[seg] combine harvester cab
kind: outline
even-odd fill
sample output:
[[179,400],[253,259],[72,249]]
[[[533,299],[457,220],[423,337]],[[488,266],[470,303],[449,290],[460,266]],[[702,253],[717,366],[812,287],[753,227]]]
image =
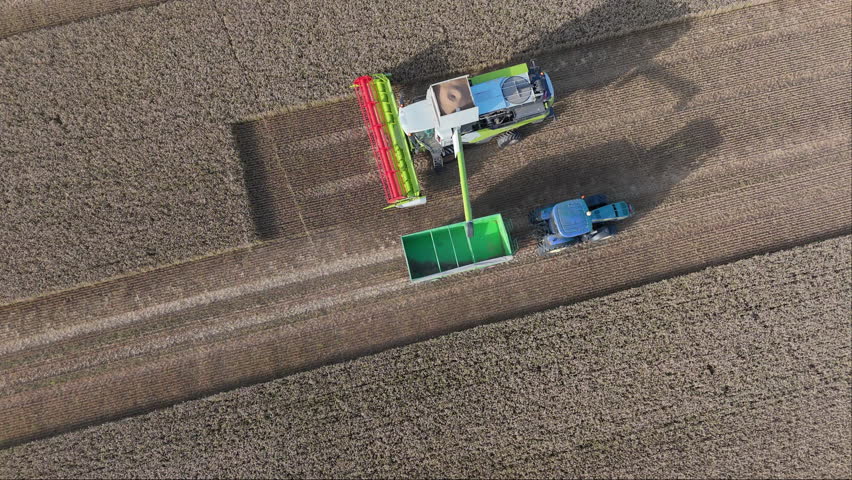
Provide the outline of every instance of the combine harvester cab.
[[546,119],[555,117],[553,106],[555,99],[550,77],[531,61],[531,65],[524,63],[472,77],[462,77],[467,85],[445,85],[452,82],[447,81],[431,85],[423,99],[407,104],[401,108],[399,117],[402,128],[417,151],[427,151],[431,154],[434,170],[439,173],[444,167],[444,157],[454,151],[450,131],[442,117],[450,110],[457,108],[464,110],[467,105],[475,105],[477,116],[466,118],[466,123],[460,127],[462,144],[480,144],[495,140],[500,149],[520,141],[521,133],[517,130],[526,125],[540,123]]
[[376,162],[388,205],[386,208],[403,208],[422,204],[426,202],[426,197],[422,195],[411,157],[411,149],[407,138],[400,125],[398,107],[388,77],[382,73],[370,76],[366,75],[356,79],[353,84]]

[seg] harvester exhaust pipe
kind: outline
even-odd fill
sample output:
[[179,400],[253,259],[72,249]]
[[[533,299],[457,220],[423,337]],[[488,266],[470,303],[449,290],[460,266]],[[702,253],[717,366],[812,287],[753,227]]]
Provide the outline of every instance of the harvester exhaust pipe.
[[466,168],[464,160],[464,155],[460,136],[460,132],[458,128],[453,128],[453,145],[458,165],[460,182],[466,226],[466,236],[471,239],[474,235],[474,228],[468,187],[467,182]]

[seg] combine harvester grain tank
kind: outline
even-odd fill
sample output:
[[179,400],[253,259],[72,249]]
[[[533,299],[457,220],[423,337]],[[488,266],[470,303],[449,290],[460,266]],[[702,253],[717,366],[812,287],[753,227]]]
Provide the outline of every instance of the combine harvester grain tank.
[[384,208],[402,208],[425,204],[426,198],[419,185],[412,160],[413,154],[426,151],[431,155],[433,170],[440,172],[448,158],[454,158],[458,165],[465,221],[402,236],[401,240],[410,278],[414,282],[432,280],[463,271],[494,265],[512,260],[514,250],[505,221],[500,213],[473,219],[468,188],[463,145],[484,143],[495,139],[501,148],[517,142],[521,136],[516,130],[525,125],[541,122],[554,115],[553,107],[554,97],[552,83],[547,75],[534,65],[520,64],[473,77],[466,75],[433,84],[428,88],[425,96],[407,105],[398,107],[387,75],[381,74],[358,77],[354,84],[365,125],[367,129],[388,205]]

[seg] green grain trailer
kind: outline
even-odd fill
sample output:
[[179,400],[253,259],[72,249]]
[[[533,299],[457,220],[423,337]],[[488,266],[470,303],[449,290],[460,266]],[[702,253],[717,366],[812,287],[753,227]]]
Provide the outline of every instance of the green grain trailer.
[[448,275],[468,270],[485,267],[508,261],[513,259],[513,250],[506,226],[500,213],[472,220],[474,235],[468,238],[466,221],[406,235],[401,237],[410,279],[414,282],[432,280]]

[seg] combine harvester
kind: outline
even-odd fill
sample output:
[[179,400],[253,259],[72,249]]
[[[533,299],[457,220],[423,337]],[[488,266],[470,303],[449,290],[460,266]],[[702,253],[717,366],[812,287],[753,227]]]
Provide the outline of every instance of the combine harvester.
[[[537,67],[521,64],[473,77],[463,76],[431,85],[422,99],[398,109],[388,76],[383,74],[358,77],[354,85],[381,178],[389,208],[401,208],[424,204],[427,200],[419,186],[412,160],[414,154],[425,151],[431,153],[433,170],[443,170],[445,157],[454,156],[458,164],[465,221],[402,236],[401,240],[410,278],[414,282],[431,280],[468,270],[499,264],[513,259],[513,246],[503,217],[500,213],[474,219],[471,210],[463,148],[463,144],[476,144],[496,140],[501,148],[517,142],[520,136],[516,129],[527,124],[539,123],[554,115],[553,108],[554,97],[552,84],[548,76]],[[556,231],[544,240],[553,240],[555,244],[571,243],[567,239],[556,241]],[[551,208],[546,213],[558,216],[558,208]],[[576,222],[566,216],[560,225]],[[572,215],[580,210],[561,209]],[[587,208],[582,217],[592,214]]]
[[458,133],[462,144],[481,144],[495,139],[501,148],[517,142],[521,138],[516,129],[525,125],[541,122],[553,115],[553,88],[549,77],[537,67],[521,64],[473,77],[464,76],[431,85],[422,99],[405,106],[398,106],[388,76],[381,74],[359,77],[353,83],[367,129],[389,208],[403,208],[425,203],[425,197],[421,191],[412,161],[412,155],[425,151],[431,153],[433,170],[439,171],[444,167],[444,158],[451,157],[462,149],[455,146],[453,134]]

